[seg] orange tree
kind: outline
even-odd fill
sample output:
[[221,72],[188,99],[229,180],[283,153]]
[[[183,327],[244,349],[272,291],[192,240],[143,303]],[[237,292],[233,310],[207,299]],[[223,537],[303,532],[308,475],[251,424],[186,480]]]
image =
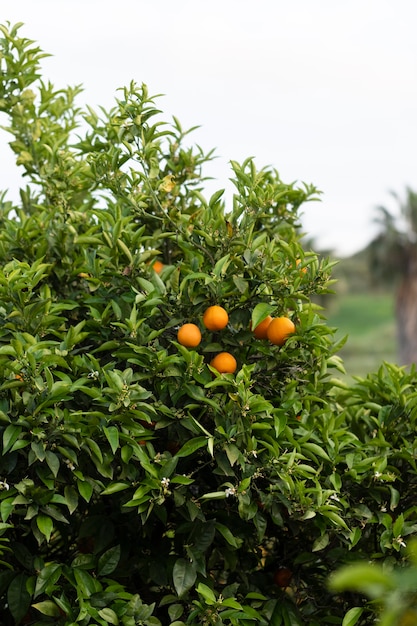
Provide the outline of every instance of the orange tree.
[[[165,123],[144,85],[125,87],[110,112],[77,107],[78,88],[56,89],[40,77],[41,48],[19,34],[20,26],[1,26],[0,107],[17,164],[26,181],[16,202],[3,193],[0,205],[0,552],[0,623],[83,625],[286,624],[340,624],[346,611],[362,612],[365,598],[329,591],[326,582],[329,570],[359,554],[371,554],[361,509],[355,509],[365,488],[371,486],[376,461],[368,462],[373,422],[358,415],[366,400],[359,395],[356,406],[343,384],[330,376],[342,366],[332,334],[313,298],[329,290],[331,263],[302,247],[298,208],[318,195],[314,186],[285,184],[273,168],[256,169],[253,160],[231,164],[235,195],[227,207],[221,191],[204,197],[204,165],[213,156],[192,145],[177,119]],[[269,318],[289,318],[292,323],[279,343],[255,337],[255,328]],[[234,373],[220,372],[210,363],[224,351],[237,362]],[[202,321],[209,306],[222,307],[227,314],[210,331]],[[202,341],[178,342],[178,329],[185,324],[197,325]],[[400,555],[401,545],[386,541],[383,555]],[[382,504],[378,489],[368,503],[369,515]],[[385,530],[385,522],[375,517],[372,528]]]

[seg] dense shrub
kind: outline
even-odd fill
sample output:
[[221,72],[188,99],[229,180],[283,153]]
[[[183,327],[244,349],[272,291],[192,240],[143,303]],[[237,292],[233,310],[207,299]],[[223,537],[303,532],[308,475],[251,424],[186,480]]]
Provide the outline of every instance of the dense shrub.
[[[299,220],[299,206],[318,197],[314,186],[285,184],[273,168],[257,169],[252,160],[230,164],[236,193],[226,208],[222,191],[204,197],[204,164],[213,156],[192,145],[177,119],[165,123],[143,84],[126,86],[111,111],[80,110],[75,103],[79,88],[56,89],[40,77],[41,50],[19,34],[19,27],[3,26],[1,44],[0,107],[12,138],[10,145],[27,182],[16,203],[3,194],[0,209],[0,372],[1,459],[0,464],[0,566],[1,624],[12,624],[261,624],[341,624],[347,609],[372,624],[373,614],[361,594],[334,593],[326,587],[329,571],[360,556],[402,560],[404,537],[414,531],[412,488],[414,481],[414,376],[391,366],[351,390],[332,376],[343,368],[334,339],[314,298],[329,291],[332,263],[303,248]],[[296,330],[281,347],[255,338],[251,329],[269,315],[291,317]],[[227,310],[230,322],[222,331],[209,332],[201,322],[206,308],[216,303]],[[190,350],[177,341],[177,330],[186,321],[199,325],[203,341]],[[210,364],[215,353],[231,352],[239,365],[235,374],[219,374]]]

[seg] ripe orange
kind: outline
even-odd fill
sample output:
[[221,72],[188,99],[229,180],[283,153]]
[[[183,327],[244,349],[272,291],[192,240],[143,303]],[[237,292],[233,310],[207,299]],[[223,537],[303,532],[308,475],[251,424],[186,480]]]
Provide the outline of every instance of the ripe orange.
[[211,361],[210,365],[214,368],[220,373],[234,373],[237,368],[237,364],[236,360],[233,355],[227,352],[218,353]]
[[271,316],[267,316],[265,319],[256,326],[253,332],[254,336],[258,339],[267,339],[267,329],[273,318]]
[[164,265],[160,260],[156,260],[153,264],[152,267],[157,274],[161,273],[162,269],[163,269]]
[[267,336],[270,342],[275,345],[283,346],[289,335],[293,334],[295,331],[295,325],[288,317],[282,316],[283,317],[274,318],[269,325],[267,329]]
[[187,323],[179,328],[177,335],[178,342],[182,345],[186,347],[191,348],[195,347],[199,345],[201,341],[201,334],[200,330],[197,325],[191,323]]
[[206,328],[211,331],[217,331],[225,328],[228,323],[228,314],[226,310],[222,307],[218,305],[213,305],[206,309],[203,315],[203,323]]
[[291,581],[292,577],[292,572],[289,568],[285,567],[280,567],[274,574],[274,583],[278,586],[282,588],[288,587]]

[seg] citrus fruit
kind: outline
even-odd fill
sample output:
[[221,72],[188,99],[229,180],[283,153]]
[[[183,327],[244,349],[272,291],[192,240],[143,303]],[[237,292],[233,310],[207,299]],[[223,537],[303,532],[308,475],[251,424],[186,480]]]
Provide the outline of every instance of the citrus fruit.
[[164,265],[160,260],[156,260],[153,264],[152,267],[157,274],[161,273],[162,269],[163,269]]
[[177,333],[177,338],[179,343],[184,346],[191,348],[195,347],[199,345],[201,341],[201,334],[200,330],[196,324],[190,323],[186,323],[180,327]]
[[214,368],[220,373],[235,373],[237,366],[237,362],[233,355],[227,352],[218,353],[211,361],[210,365]]
[[273,318],[271,316],[267,316],[265,319],[256,326],[253,332],[254,336],[258,339],[267,339],[267,329]]
[[267,337],[272,344],[282,346],[285,342],[289,336],[295,332],[295,325],[288,317],[282,316],[283,317],[274,318],[268,326],[267,331]]
[[213,305],[206,309],[203,315],[203,323],[206,328],[211,331],[217,331],[225,328],[228,322],[228,314],[226,310],[222,307],[218,305]]
[[289,586],[292,576],[292,572],[289,568],[285,567],[280,567],[274,574],[274,583],[281,588],[285,588]]

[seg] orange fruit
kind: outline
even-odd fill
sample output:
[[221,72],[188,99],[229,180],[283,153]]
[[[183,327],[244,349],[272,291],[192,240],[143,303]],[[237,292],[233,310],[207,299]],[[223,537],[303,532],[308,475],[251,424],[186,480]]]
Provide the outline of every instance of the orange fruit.
[[186,347],[191,348],[195,347],[199,345],[201,341],[201,334],[200,330],[197,325],[191,323],[187,323],[182,326],[178,329],[177,336],[178,342],[182,345]]
[[285,567],[280,567],[274,574],[274,583],[278,586],[282,588],[288,587],[292,578],[292,572],[289,568]]
[[257,325],[253,331],[254,336],[258,339],[267,339],[267,329],[273,318],[272,317],[268,315],[264,320]]
[[156,260],[153,264],[152,267],[157,274],[161,273],[162,269],[163,269],[164,265],[160,260]]
[[203,315],[203,323],[206,328],[211,331],[217,331],[225,328],[228,323],[228,314],[226,310],[222,307],[218,305],[213,305],[206,309]]
[[220,373],[234,373],[237,368],[237,364],[236,360],[233,355],[227,352],[218,353],[211,361],[210,365],[214,368]]
[[283,346],[289,335],[293,334],[295,331],[295,325],[288,317],[282,316],[283,317],[274,318],[270,323],[267,329],[267,336],[270,342],[275,345]]

